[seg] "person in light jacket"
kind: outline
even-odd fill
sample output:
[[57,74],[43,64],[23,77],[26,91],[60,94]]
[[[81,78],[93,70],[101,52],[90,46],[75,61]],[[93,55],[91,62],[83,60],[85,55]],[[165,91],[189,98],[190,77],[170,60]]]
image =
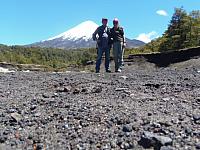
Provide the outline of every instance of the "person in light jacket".
[[113,53],[115,65],[115,72],[120,72],[122,71],[123,61],[123,55],[126,44],[124,31],[122,27],[119,26],[119,21],[116,17],[113,21],[113,28],[111,30],[111,37],[113,40]]

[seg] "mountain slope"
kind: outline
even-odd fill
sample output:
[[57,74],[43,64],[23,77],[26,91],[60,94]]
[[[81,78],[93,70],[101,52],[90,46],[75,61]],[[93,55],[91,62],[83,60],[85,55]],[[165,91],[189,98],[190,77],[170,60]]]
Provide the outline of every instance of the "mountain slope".
[[[56,36],[43,41],[32,44],[30,45],[33,46],[46,47],[61,48],[65,49],[86,48],[95,47],[96,44],[97,43],[92,40],[92,36],[93,32],[97,29],[98,25],[92,21],[86,21],[65,32]],[[127,39],[127,47],[131,48],[134,47],[138,47],[144,45],[145,43],[141,41]]]

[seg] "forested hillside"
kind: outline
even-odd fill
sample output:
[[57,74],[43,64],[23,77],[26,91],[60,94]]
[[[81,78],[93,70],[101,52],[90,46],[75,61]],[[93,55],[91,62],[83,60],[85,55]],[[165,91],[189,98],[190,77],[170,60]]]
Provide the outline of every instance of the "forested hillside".
[[93,48],[89,49],[66,50],[61,49],[49,48],[32,47],[14,46],[10,46],[0,45],[0,62],[14,63],[19,64],[34,64],[43,65],[52,68],[58,68],[56,69],[68,67],[66,66],[71,65],[84,65],[87,61],[92,60],[94,60],[96,55],[96,49]]
[[133,49],[128,52],[135,53],[141,53],[145,52],[149,53],[154,52],[164,52],[176,50],[186,48],[199,46],[200,44],[200,10],[195,10],[189,13],[188,13],[182,8],[176,8],[174,13],[168,26],[167,30],[163,33],[162,37],[159,37],[159,38],[152,41],[144,46],[140,48]]

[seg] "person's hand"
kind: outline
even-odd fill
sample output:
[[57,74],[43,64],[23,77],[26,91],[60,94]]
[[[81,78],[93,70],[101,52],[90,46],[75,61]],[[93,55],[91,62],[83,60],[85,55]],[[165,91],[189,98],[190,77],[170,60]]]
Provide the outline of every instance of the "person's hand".
[[96,39],[97,38],[93,37],[93,41],[96,41]]

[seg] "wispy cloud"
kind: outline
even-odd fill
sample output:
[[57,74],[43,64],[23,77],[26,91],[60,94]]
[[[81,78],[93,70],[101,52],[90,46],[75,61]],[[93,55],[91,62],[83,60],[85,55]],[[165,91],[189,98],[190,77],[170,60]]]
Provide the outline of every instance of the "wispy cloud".
[[139,34],[137,38],[136,39],[144,42],[147,43],[151,42],[151,40],[152,40],[159,37],[158,33],[155,31],[154,31],[147,33],[143,33]]
[[158,10],[156,13],[159,15],[164,16],[168,16],[168,13],[164,10]]

